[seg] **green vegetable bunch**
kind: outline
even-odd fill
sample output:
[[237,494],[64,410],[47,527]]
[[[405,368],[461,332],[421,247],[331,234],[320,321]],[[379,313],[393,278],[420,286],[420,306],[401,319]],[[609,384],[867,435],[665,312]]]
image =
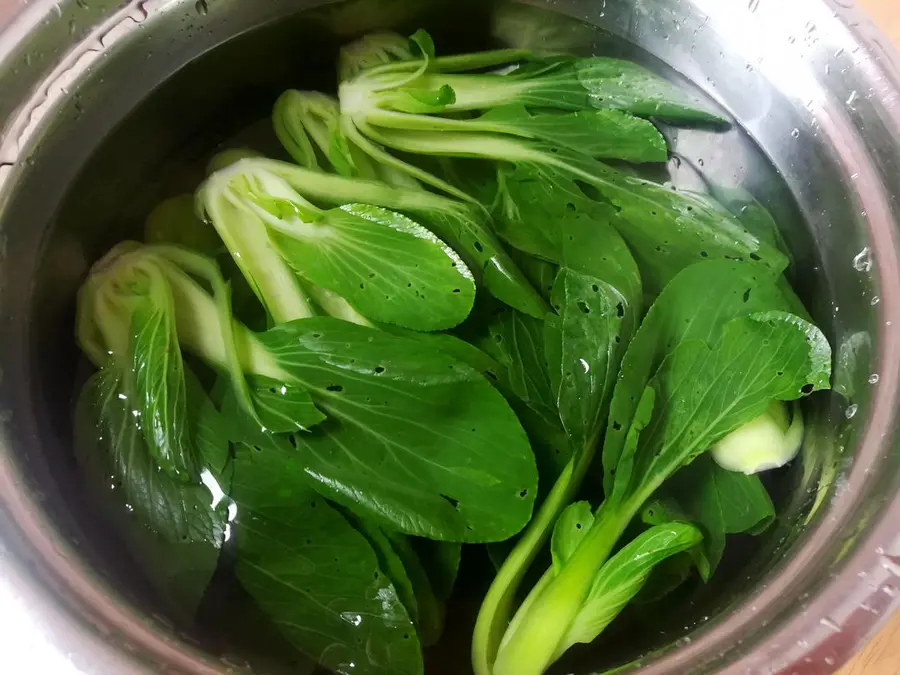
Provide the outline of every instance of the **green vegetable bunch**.
[[[519,49],[437,57],[429,34],[419,31],[408,40],[388,33],[373,34],[341,51],[339,95],[287,90],[274,105],[273,129],[293,163],[241,150],[218,154],[197,194],[166,200],[148,219],[145,243],[123,242],[95,264],[79,295],[77,341],[98,370],[83,387],[76,415],[77,456],[112,519],[156,588],[191,617],[221,562],[275,630],[315,664],[340,673],[422,674],[423,647],[438,642],[464,544],[487,544],[499,567],[475,625],[471,658],[476,675],[539,675],[576,643],[591,643],[636,596],[650,602],[687,580],[694,568],[704,581],[715,572],[730,533],[761,534],[777,515],[757,472],[789,463],[803,442],[803,418],[796,400],[829,386],[832,351],[782,276],[789,260],[770,215],[746,194],[714,188],[706,196],[676,191],[599,161],[664,162],[669,148],[654,121],[724,126],[719,114],[638,65],[610,58],[536,57]],[[530,590],[521,585],[548,547],[550,563]]]

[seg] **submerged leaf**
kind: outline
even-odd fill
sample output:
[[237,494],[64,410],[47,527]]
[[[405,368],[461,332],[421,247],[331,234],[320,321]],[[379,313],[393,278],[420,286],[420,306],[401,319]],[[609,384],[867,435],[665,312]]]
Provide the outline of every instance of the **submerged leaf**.
[[297,272],[317,285],[330,290],[347,299],[354,307],[371,320],[427,331],[447,329],[461,323],[471,310],[475,294],[475,284],[470,272],[454,251],[417,223],[401,215],[379,207],[350,204],[324,213],[319,219],[312,223],[288,222],[285,230],[271,230],[270,236],[275,246]]
[[144,239],[149,244],[176,244],[209,255],[215,255],[224,249],[224,245],[214,229],[197,215],[194,196],[189,194],[167,199],[156,206],[145,222]]
[[725,121],[722,116],[712,111],[707,104],[688,94],[681,88],[670,83],[638,64],[625,60],[602,57],[592,57],[577,60],[574,67],[578,80],[588,93],[592,105],[598,108],[610,108],[627,111],[636,115],[674,122],[690,122],[695,121],[721,123]]
[[781,312],[770,312],[734,319],[723,326],[719,340],[712,345],[696,339],[682,341],[663,362],[652,381],[656,394],[656,413],[642,435],[635,453],[633,471],[616,470],[615,494],[632,495],[642,504],[677,468],[689,463],[722,437],[765,411],[771,399],[793,400],[827,386],[830,372],[830,348],[818,329],[792,315]]
[[129,293],[132,297],[131,334],[132,366],[136,409],[140,411],[142,432],[150,452],[164,470],[184,481],[195,479],[197,475],[196,450],[188,427],[184,368],[175,323],[175,314],[171,291],[160,270],[153,264],[148,263],[133,269],[137,277],[129,286]]
[[589,110],[570,113],[553,113],[531,114],[523,105],[512,104],[493,109],[476,119],[471,126],[486,131],[495,131],[557,144],[597,158],[617,159],[634,162],[665,162],[668,155],[666,141],[654,125],[647,121],[617,110]]
[[613,477],[637,407],[647,385],[667,354],[683,341],[697,339],[713,345],[719,338],[721,327],[731,319],[769,310],[786,310],[788,306],[779,287],[776,275],[761,264],[716,260],[695,264],[685,269],[664,289],[648,312],[626,352],[620,378],[613,395],[603,453],[605,494],[613,494]]
[[377,558],[365,538],[350,525],[343,516],[307,486],[300,463],[274,449],[253,450],[242,445],[236,460],[232,497],[237,506],[237,578],[290,642],[325,667],[337,673],[363,672],[388,675],[421,675],[423,668],[416,630],[393,585],[379,568]]
[[576,643],[591,643],[635,596],[643,588],[655,566],[666,559],[695,546],[702,540],[702,533],[690,524],[673,522],[651,528],[637,537],[605,563],[594,580],[587,599],[576,616],[558,649],[557,656]]
[[519,532],[530,517],[536,490],[536,469],[526,435],[503,398],[484,378],[466,365],[424,344],[333,319],[316,318],[282,325],[258,337],[262,345],[274,356],[280,367],[306,389],[327,419],[307,432],[293,435],[307,474],[320,492],[364,517],[400,532],[450,541],[499,541]]
[[224,536],[225,521],[224,506],[206,486],[179,481],[160,469],[144,440],[139,425],[139,415],[123,389],[118,375],[110,370],[104,370],[93,376],[82,389],[75,415],[76,456],[97,490],[113,492],[120,496],[121,506],[134,515],[135,519],[171,543],[204,542],[219,548]]
[[601,279],[563,269],[557,278],[551,303],[560,311],[559,315],[548,315],[545,332],[545,340],[552,388],[562,421],[575,447],[580,449],[595,443],[604,422],[622,354],[635,324],[631,299],[622,294],[617,288]]
[[552,485],[571,457],[572,447],[563,427],[549,376],[544,343],[545,323],[509,309],[497,315],[488,326],[489,335],[484,345],[485,350],[494,355],[497,361],[495,372],[498,387],[504,394],[517,414],[530,439],[536,458],[542,484]]
[[703,550],[706,561],[706,569],[700,568],[705,581],[715,572],[724,552],[726,535],[746,533],[759,534],[770,526],[775,517],[774,507],[765,488],[757,476],[750,476],[721,469],[709,456],[704,456],[677,472],[664,489],[680,506],[688,521],[698,525],[704,534]]
[[309,393],[302,387],[292,383],[281,382],[260,376],[247,376],[247,382],[251,400],[259,421],[265,430],[274,433],[291,433],[308,430],[327,418],[315,405]]

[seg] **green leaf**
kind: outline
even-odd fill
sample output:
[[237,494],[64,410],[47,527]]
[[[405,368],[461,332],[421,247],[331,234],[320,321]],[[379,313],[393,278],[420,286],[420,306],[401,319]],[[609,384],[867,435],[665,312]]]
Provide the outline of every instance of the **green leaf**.
[[721,123],[725,121],[722,116],[712,111],[706,103],[686,93],[683,89],[668,82],[641,66],[629,61],[600,57],[578,59],[574,66],[577,78],[588,94],[593,107],[624,110],[636,115],[674,122],[706,122]]
[[708,456],[702,456],[676,473],[663,489],[668,494],[680,505],[686,520],[695,524],[702,530],[704,536],[703,549],[706,565],[700,568],[704,580],[708,580],[718,566],[725,548],[726,535],[743,533],[758,534],[765,530],[775,519],[775,511],[770,498],[758,477],[727,471],[721,468]]
[[317,407],[329,418],[307,432],[294,435],[307,475],[323,495],[388,528],[436,539],[473,542],[502,540],[518,532],[530,517],[536,490],[536,470],[527,437],[504,399],[478,372],[419,341],[409,340],[329,318],[321,317],[285,324],[258,337],[261,344],[289,376],[309,391]]
[[549,301],[552,290],[558,271],[557,265],[541,258],[513,249],[510,254],[513,258],[525,276],[544,298]]
[[185,378],[188,412],[194,434],[194,438],[203,466],[209,469],[213,475],[220,483],[223,490],[227,492],[230,482],[227,478],[226,468],[230,459],[229,437],[227,431],[228,424],[210,397],[205,391],[197,376],[189,369],[185,369]]
[[664,289],[648,312],[628,348],[622,364],[621,375],[614,392],[603,450],[604,484],[606,494],[613,494],[613,477],[639,402],[652,376],[667,354],[683,341],[697,339],[713,345],[720,337],[721,327],[731,319],[769,310],[786,310],[788,306],[778,286],[776,275],[761,264],[715,260],[690,265]]
[[110,368],[96,374],[85,384],[79,397],[75,417],[75,450],[77,459],[96,491],[115,494],[121,508],[165,540],[172,543],[205,542],[217,548],[222,544],[225,527],[225,507],[205,485],[182,482],[160,470],[141,434],[138,416],[123,389],[119,375]]
[[416,593],[404,562],[401,558],[393,543],[391,535],[383,531],[379,526],[356,517],[351,512],[345,512],[344,517],[354,526],[357,531],[365,537],[375,554],[378,561],[379,569],[386,574],[413,623],[417,624],[419,620],[419,608]]
[[547,310],[547,305],[510,258],[494,234],[485,225],[485,216],[474,207],[432,194],[420,189],[399,188],[379,183],[349,179],[308,170],[291,164],[269,160],[247,160],[242,165],[245,175],[276,175],[288,183],[292,189],[309,198],[332,204],[361,203],[379,206],[410,215],[421,223],[456,251],[481,284],[498,299],[523,312],[541,318]]
[[212,227],[198,216],[193,195],[187,194],[168,199],[157,205],[147,218],[144,229],[144,238],[148,243],[175,244],[209,255],[214,255],[223,250],[224,245]]
[[295,219],[285,230],[271,230],[270,236],[275,246],[297,272],[317,285],[339,294],[369,319],[425,331],[446,329],[461,323],[471,311],[475,294],[475,285],[470,272],[454,251],[427,230],[410,219],[382,208],[355,204],[349,204],[327,212],[314,223],[301,223]]
[[397,534],[389,535],[391,544],[397,556],[402,562],[411,582],[417,608],[417,613],[415,621],[420,641],[423,647],[428,647],[438,643],[443,632],[446,609],[444,604],[436,595],[428,574],[413,545],[412,538]]
[[409,38],[411,45],[416,48],[411,51],[419,53],[416,55],[430,59],[435,58],[435,44],[430,34],[423,29],[419,29],[413,34]]
[[792,315],[782,312],[768,312],[734,319],[723,326],[719,340],[711,346],[699,339],[686,340],[677,346],[659,368],[652,383],[656,393],[656,413],[642,435],[634,457],[634,471],[622,471],[621,460],[615,475],[616,493],[634,494],[641,504],[677,469],[689,463],[723,436],[764,412],[772,399],[793,400],[829,385],[831,351],[826,340],[817,328]]
[[576,448],[580,449],[594,445],[604,423],[622,355],[636,323],[632,298],[627,297],[619,289],[604,280],[562,268],[556,281],[551,302],[560,314],[547,316],[545,339],[551,386],[563,424]]
[[416,209],[415,213],[421,216],[426,225],[455,249],[473,272],[480,277],[485,288],[495,297],[511,307],[536,318],[542,318],[548,310],[548,305],[518,268],[495,235],[483,223],[484,217],[468,207],[459,206],[453,209],[428,211]]
[[688,265],[706,260],[759,261],[780,274],[788,262],[779,251],[748,232],[742,223],[714,201],[702,195],[673,190],[625,173],[576,153],[560,149],[549,157],[545,155],[546,161],[597,192],[614,207],[616,215],[611,221],[629,246],[640,268],[646,293],[657,294]]
[[[130,510],[123,490],[110,490],[108,469],[106,439],[98,437],[96,422],[88,419],[96,414],[94,397],[105,376],[100,372],[86,385],[76,411],[76,451],[79,464],[85,471],[91,494],[107,520],[121,539],[134,563],[166,604],[168,611],[187,625],[191,623],[216,570],[220,554],[217,540],[214,544],[207,541],[172,541],[148,528],[134,508]],[[229,450],[228,440],[222,437],[219,413],[190,371],[186,371],[189,412],[194,423],[197,445],[206,464],[218,479],[221,490],[226,491],[231,487],[224,472]],[[215,497],[207,492],[204,512]]]
[[500,367],[496,360],[483,350],[465,341],[447,333],[424,333],[385,324],[377,327],[383,331],[402,338],[419,341],[424,345],[441,352],[469,366],[473,369],[493,379]]
[[290,433],[307,430],[323,421],[327,418],[316,406],[308,392],[302,387],[292,383],[287,383],[260,376],[247,376],[246,378],[252,403],[262,426],[268,431],[274,433]]
[[181,619],[187,625],[191,625],[216,571],[220,556],[220,550],[207,542],[181,542],[175,543],[135,522],[123,522],[118,531],[130,555],[153,588],[161,597],[172,616]]
[[606,562],[600,570],[593,582],[589,595],[571,625],[558,650],[558,656],[575,643],[591,643],[635,596],[643,588],[655,566],[667,558],[696,546],[702,539],[702,533],[695,527],[685,523],[670,523],[654,527],[642,533]]
[[590,503],[585,501],[571,503],[560,515],[554,528],[551,540],[551,551],[554,569],[559,572],[575,551],[593,524],[594,520],[592,507]]
[[745,189],[738,187],[724,187],[708,182],[710,194],[741,222],[748,231],[760,240],[775,248],[787,257],[790,257],[790,252],[779,227],[768,210]]
[[512,104],[492,109],[472,122],[471,128],[486,131],[494,131],[548,142],[566,147],[596,158],[618,159],[633,162],[665,162],[668,155],[668,148],[664,138],[654,125],[647,121],[617,110],[589,110],[564,114],[554,113],[530,114],[523,104]]
[[[602,57],[575,59],[567,57],[555,57],[526,64],[506,75],[489,74],[445,75],[432,72],[416,80],[416,86],[431,89],[449,85],[456,91],[457,99],[447,111],[486,110],[513,103],[523,105],[528,108],[576,111],[595,109],[612,109],[673,122],[706,122],[721,124],[727,122],[706,104],[644,68],[632,62]],[[371,105],[390,108],[394,92],[374,92]],[[377,78],[371,78],[366,84],[377,91],[380,85]],[[384,81],[389,82],[397,76],[386,74]]]
[[131,298],[131,344],[135,399],[133,404],[140,413],[143,436],[151,453],[163,470],[183,481],[191,480],[197,476],[196,450],[189,430],[185,386],[185,375],[175,322],[174,306],[169,286],[158,267],[149,263],[135,269],[134,279],[129,280],[128,294]]
[[232,497],[237,505],[237,578],[290,642],[325,667],[336,672],[363,672],[388,675],[420,675],[423,671],[421,654],[413,623],[389,580],[379,568],[377,558],[365,538],[354,529],[343,516],[307,487],[301,464],[294,456],[271,449],[255,451],[242,445],[236,459]]
[[572,446],[563,427],[549,376],[544,341],[545,323],[512,310],[506,310],[495,316],[488,327],[488,337],[484,344],[484,349],[495,356],[497,364],[495,371],[496,385],[507,398],[529,436],[542,482],[551,486],[571,457]]
[[446,602],[451,597],[457,578],[461,559],[462,545],[454,542],[444,542],[418,538],[412,539],[412,545],[421,563],[425,569],[436,596],[439,600]]
[[[632,603],[638,606],[656,603],[675,591],[691,578],[695,565],[692,554],[699,547],[695,547],[688,551],[677,554],[659,563],[651,573],[643,587],[633,599]],[[647,613],[658,611],[656,607],[647,607]]]

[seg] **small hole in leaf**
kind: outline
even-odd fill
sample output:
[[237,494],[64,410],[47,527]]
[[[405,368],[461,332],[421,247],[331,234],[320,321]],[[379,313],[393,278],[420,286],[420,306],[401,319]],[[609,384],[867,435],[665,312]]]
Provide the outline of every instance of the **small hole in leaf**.
[[340,385],[333,385],[335,384],[327,386],[327,390],[331,392],[342,392],[344,388]]
[[708,253],[706,251],[702,251],[701,250],[700,255],[702,258],[706,258],[708,257]]
[[590,312],[591,311],[589,307],[586,303],[582,301],[578,301],[577,304],[578,308],[585,314],[589,314]]
[[308,538],[305,541],[306,545],[311,545],[312,543],[312,539]]
[[274,394],[278,393],[274,386],[269,388],[269,393]]
[[374,370],[375,373],[378,374],[385,372],[385,368],[382,366],[377,366]]
[[621,337],[618,335],[615,336],[615,341],[616,343],[620,343],[621,341]]
[[359,286],[360,289],[364,289],[365,287],[366,286],[362,283],[360,283]]
[[368,275],[370,279],[372,279],[376,278],[376,274],[373,272],[372,272]]
[[614,430],[621,430],[621,425],[618,421],[614,421],[612,426]]
[[618,303],[617,306],[617,316],[620,318],[624,317],[624,313],[625,313],[624,307],[622,303]]
[[592,285],[592,290],[595,292],[599,292],[599,285],[595,284]]
[[489,370],[486,370],[484,374],[490,379],[496,381],[498,380],[498,376],[493,372]]
[[[481,243],[477,241],[475,241],[473,246],[477,252],[482,253],[483,251],[483,247]],[[455,262],[454,265],[455,267]]]
[[297,440],[295,435],[291,434],[288,438],[289,441],[293,448],[296,449],[298,445]]
[[504,340],[503,336],[499,334],[495,334],[494,338],[497,343],[502,343]]
[[443,494],[439,495],[450,504],[454,509],[458,509],[459,503],[459,501],[453,498]]
[[454,294],[459,294],[461,291],[461,289],[457,288],[455,289],[453,289],[452,292]]
[[258,446],[254,445],[253,447],[252,445],[253,450],[258,453],[261,452],[261,448]]
[[814,385],[812,383],[808,383],[802,387],[800,391],[805,395],[812,393],[814,389]]
[[650,213],[653,216],[657,216],[657,211],[653,210],[651,210]]
[[748,289],[744,292],[743,297],[743,302],[746,303],[749,301],[752,289]]
[[581,523],[577,523],[576,525],[576,529],[580,530],[582,529],[582,525]]
[[783,371],[779,371],[775,374],[780,377],[784,375],[784,373]]
[[566,207],[568,211],[572,212],[576,211],[576,207],[574,203],[570,202],[568,203],[567,203]]
[[409,634],[408,633],[404,633],[403,635],[403,639],[406,640],[410,639],[409,638]]
[[749,257],[750,257],[751,260],[755,261],[759,261],[762,259],[761,258],[758,254],[754,253],[750,253]]
[[411,288],[413,284],[411,283],[413,282],[409,282],[407,285],[408,288]]
[[313,333],[312,336],[312,338],[317,339],[321,338],[323,336],[319,333]]
[[519,493],[519,497],[523,499],[527,497],[528,495],[528,489],[526,488],[522,489]]

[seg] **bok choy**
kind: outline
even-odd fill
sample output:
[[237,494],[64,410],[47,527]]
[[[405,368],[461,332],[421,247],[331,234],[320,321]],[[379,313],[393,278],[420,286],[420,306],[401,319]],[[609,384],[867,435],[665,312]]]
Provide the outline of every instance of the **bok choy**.
[[805,433],[801,399],[830,386],[832,350],[785,279],[790,256],[770,214],[745,191],[708,182],[708,194],[689,193],[645,179],[631,164],[664,162],[670,150],[658,123],[700,125],[712,134],[729,124],[713,107],[635,63],[604,57],[538,56],[517,48],[439,57],[429,33],[418,31],[408,39],[388,32],[370,35],[341,49],[336,95],[290,88],[273,103],[272,132],[292,162],[270,158],[250,148],[215,154],[195,195],[165,199],[148,215],[143,242],[122,242],[94,264],[78,295],[76,340],[97,371],[83,385],[75,413],[76,456],[90,486],[153,586],[191,621],[220,583],[232,585],[269,629],[304,655],[304,673],[318,666],[337,673],[424,675],[428,647],[441,643],[449,607],[479,583],[455,584],[457,574],[477,574],[480,544],[497,567],[475,623],[470,656],[475,675],[542,675],[574,645],[595,641],[630,604],[653,606],[678,586],[705,583],[716,573],[731,535],[762,535],[779,516],[759,472],[782,467],[797,457]]

